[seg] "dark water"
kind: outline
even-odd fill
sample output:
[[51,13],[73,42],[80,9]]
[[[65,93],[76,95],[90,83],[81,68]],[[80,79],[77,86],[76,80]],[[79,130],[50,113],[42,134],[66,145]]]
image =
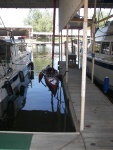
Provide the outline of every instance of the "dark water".
[[[44,79],[43,81],[44,85],[38,82],[38,75],[41,70],[49,64],[50,66],[51,62],[51,54],[47,48],[43,46],[39,46],[38,48],[34,49],[33,53],[33,57],[35,72],[34,80],[32,80],[32,84],[29,85],[26,97],[26,103],[23,109],[19,112],[17,116],[14,120],[12,124],[7,130],[16,131],[38,132],[75,132],[75,129],[72,122],[68,106],[65,101],[62,86],[60,82],[59,84],[59,88],[55,97],[52,95],[48,88],[49,87],[44,86],[45,84]],[[57,66],[59,57],[58,55],[55,55],[55,61],[54,66],[57,70],[58,64]],[[50,46],[50,50],[51,52],[51,48]],[[57,47],[56,47],[57,49],[59,48]]]

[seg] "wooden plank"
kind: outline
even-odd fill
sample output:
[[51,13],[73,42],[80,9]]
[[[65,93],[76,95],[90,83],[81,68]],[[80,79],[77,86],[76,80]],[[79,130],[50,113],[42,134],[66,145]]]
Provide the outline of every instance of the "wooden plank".
[[32,139],[30,149],[33,150],[39,149],[42,150],[58,150],[62,149],[63,150],[63,149],[68,150],[74,150],[76,148],[78,150],[85,150],[84,148],[84,144],[82,139],[82,135],[81,137],[80,133],[38,133],[34,134]]
[[[109,150],[113,149],[113,106],[106,96],[93,84],[91,83],[90,79],[87,78],[86,81],[86,95],[85,114],[85,128],[83,132],[81,134],[84,140],[86,147],[87,150]],[[66,86],[68,93],[69,103],[72,115],[74,122],[75,125],[77,125],[77,129],[78,131],[80,122],[81,96],[81,70],[76,69],[78,68],[71,69],[73,68],[69,68],[69,81],[67,84],[67,88]],[[63,62],[63,66],[62,70],[65,70],[65,66]],[[65,83],[65,78],[64,81]]]

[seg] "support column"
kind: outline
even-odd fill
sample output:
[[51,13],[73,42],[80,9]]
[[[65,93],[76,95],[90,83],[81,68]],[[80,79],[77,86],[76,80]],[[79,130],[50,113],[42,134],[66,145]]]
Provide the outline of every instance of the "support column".
[[66,42],[66,84],[68,81],[68,23],[67,25],[67,29]]
[[87,25],[88,11],[88,0],[84,0],[84,16],[83,31],[83,55],[82,70],[82,76],[81,91],[81,114],[80,127],[80,131],[84,130],[84,123],[85,109],[85,101],[86,87],[86,64],[87,50]]
[[92,27],[92,31],[91,29],[92,33],[92,67],[91,80],[93,84],[94,81],[94,68],[95,54],[95,29],[96,15],[96,0],[95,0],[94,5],[94,13]]
[[60,60],[61,56],[60,45],[60,31],[59,34],[59,63],[61,59]]
[[73,41],[72,36],[73,30],[71,28],[71,51],[73,54],[74,49],[73,51]]
[[78,29],[78,67],[80,70],[80,60],[79,62],[80,58],[80,49],[79,51],[80,47],[79,49],[80,44],[79,35],[80,34]]
[[61,32],[61,62],[62,60],[62,30]]

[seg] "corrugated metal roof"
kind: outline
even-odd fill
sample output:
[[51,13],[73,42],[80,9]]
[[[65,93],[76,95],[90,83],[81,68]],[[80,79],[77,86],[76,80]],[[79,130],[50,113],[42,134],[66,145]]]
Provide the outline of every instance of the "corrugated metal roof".
[[[0,7],[3,8],[53,8],[53,0],[0,0]],[[57,0],[56,5],[58,9],[59,6],[59,0]]]
[[[96,7],[99,8],[113,8],[113,0],[96,0]],[[89,0],[88,5],[89,8],[94,8],[94,0]]]
[[[0,8],[53,8],[53,0],[0,0]],[[95,7],[100,8],[113,8],[113,0],[97,0],[97,6]],[[89,0],[88,2],[88,6],[89,8],[93,8],[94,6],[94,0]],[[56,0],[56,7],[59,8],[59,1],[61,0]]]

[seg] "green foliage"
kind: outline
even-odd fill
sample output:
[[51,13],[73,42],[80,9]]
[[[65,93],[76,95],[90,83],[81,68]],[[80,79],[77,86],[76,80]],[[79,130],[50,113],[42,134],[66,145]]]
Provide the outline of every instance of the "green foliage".
[[[96,13],[96,17],[97,21],[98,21],[110,15],[109,14],[108,12],[98,10]],[[107,20],[101,22],[97,25],[100,27],[104,26]]]
[[41,57],[37,57],[40,55],[36,55],[38,56],[34,58],[34,65],[35,75],[37,75],[37,73],[38,73],[48,65],[46,64],[51,64],[51,58],[48,58],[48,55],[44,57],[45,56]]
[[50,10],[44,9],[46,10],[32,9],[29,11],[28,17],[27,15],[27,18],[24,19],[24,24],[30,25],[33,26],[33,30],[36,32],[51,32],[52,30],[52,22],[53,16]]

